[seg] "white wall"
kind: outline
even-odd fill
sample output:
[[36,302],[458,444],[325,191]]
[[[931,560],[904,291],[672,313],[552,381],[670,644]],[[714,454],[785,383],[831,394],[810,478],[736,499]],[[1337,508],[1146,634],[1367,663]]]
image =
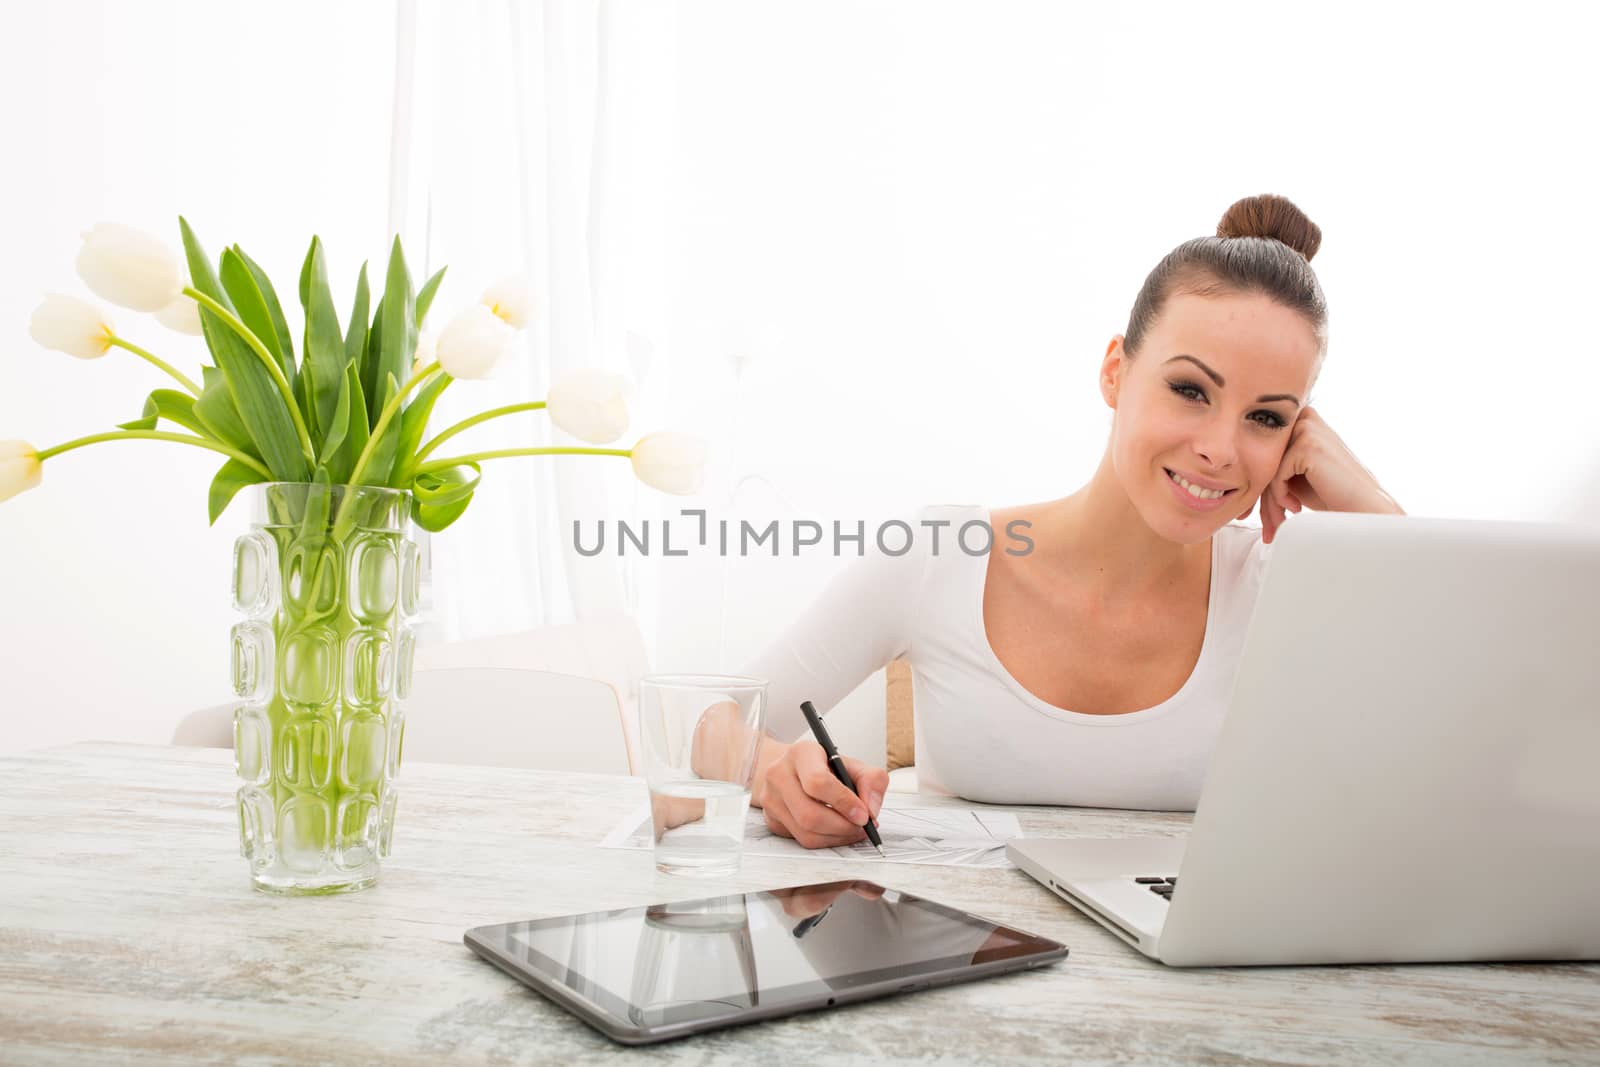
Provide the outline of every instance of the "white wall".
[[[22,438],[41,448],[139,416],[147,390],[171,384],[159,372],[120,350],[89,364],[38,348],[27,334],[30,312],[47,289],[90,296],[72,269],[80,231],[105,218],[139,226],[179,244],[176,216],[185,214],[213,255],[235,241],[265,266],[290,304],[310,234],[320,233],[333,257],[336,298],[346,307],[361,259],[385,254],[394,15],[389,3],[324,4],[303,0],[263,8],[189,0],[135,5],[59,0],[12,10],[0,42],[1,141],[6,159],[0,178],[6,253],[0,260],[0,439]],[[228,587],[232,540],[249,519],[242,497],[214,528],[206,524],[206,492],[220,459],[176,444],[133,442],[95,446],[48,461],[43,486],[0,505],[0,752],[90,737],[165,742],[182,712],[228,698]],[[204,346],[131,311],[113,316],[123,333],[194,374]]]
[[[1314,402],[1391,491],[1415,514],[1502,518],[1594,514],[1600,351],[1587,312],[1600,285],[1600,177],[1587,132],[1600,83],[1589,57],[1594,17],[1581,5],[1153,5],[693,1],[677,5],[674,180],[659,196],[662,261],[639,265],[669,280],[646,304],[670,329],[652,335],[666,420],[711,434],[721,459],[704,503],[713,516],[871,518],[925,501],[1022,502],[1070,493],[1097,462],[1108,420],[1092,385],[1098,359],[1149,268],[1180,239],[1208,232],[1232,199],[1264,190],[1293,196],[1325,230],[1317,265],[1332,306],[1332,351]],[[213,4],[99,5],[78,1],[39,6],[0,41],[7,251],[0,265],[0,435],[47,444],[133,417],[155,375],[124,355],[85,365],[35,348],[26,317],[44,288],[83,291],[70,269],[79,227],[109,217],[171,234],[183,210],[213,247],[238,239],[279,278],[292,279],[313,229],[330,244],[342,304],[361,258],[383,253],[394,24],[389,4],[276,4],[267,15]],[[51,461],[44,488],[0,505],[0,751],[90,736],[163,740],[180,711],[225,697],[228,551],[243,509],[206,529],[203,497],[214,463],[171,447],[128,443]],[[660,668],[737,668],[839,564],[816,554],[775,560],[651,559],[646,620]],[[182,352],[158,327],[141,324],[130,334]],[[679,503],[640,496],[640,508],[671,515]]]

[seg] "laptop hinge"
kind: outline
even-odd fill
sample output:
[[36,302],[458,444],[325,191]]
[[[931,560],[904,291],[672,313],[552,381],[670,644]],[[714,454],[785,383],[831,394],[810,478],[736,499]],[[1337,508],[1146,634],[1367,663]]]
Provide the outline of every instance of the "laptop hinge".
[[1100,921],[1137,948],[1143,949],[1142,938],[1095,906],[1054,881],[1050,880],[1048,884],[1054,891],[1074,905],[1092,914]]

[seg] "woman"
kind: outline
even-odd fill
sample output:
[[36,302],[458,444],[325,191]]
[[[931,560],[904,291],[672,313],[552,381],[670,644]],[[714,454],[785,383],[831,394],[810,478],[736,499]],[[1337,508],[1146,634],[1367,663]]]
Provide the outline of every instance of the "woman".
[[[892,658],[908,658],[914,681],[919,787],[986,802],[1193,810],[1228,698],[1267,545],[1290,511],[1402,512],[1306,400],[1320,368],[1327,344],[1326,301],[1309,263],[1320,243],[1319,229],[1286,198],[1261,195],[1234,203],[1212,236],[1183,242],[1151,271],[1134,303],[1126,333],[1111,338],[1100,368],[1099,389],[1114,415],[1105,455],[1090,482],[1066,498],[991,512],[982,507],[936,507],[923,512],[911,552],[866,558],[842,573],[798,622],[743,673],[770,679],[771,737],[763,739],[752,797],[773,830],[814,849],[859,842],[868,810],[876,815],[888,782],[886,770],[845,759],[867,808],[833,779],[815,742],[781,743],[806,732],[797,704],[806,698],[826,710]],[[952,545],[954,532],[977,519],[993,529],[993,550],[975,556]],[[1235,525],[1260,503],[1262,529]]]

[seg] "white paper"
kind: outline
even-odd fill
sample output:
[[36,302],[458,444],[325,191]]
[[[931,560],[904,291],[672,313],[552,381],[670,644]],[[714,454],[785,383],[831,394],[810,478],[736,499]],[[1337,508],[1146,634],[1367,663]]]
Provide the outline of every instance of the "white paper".
[[[1012,811],[921,806],[885,800],[877,821],[888,862],[978,867],[1011,867],[1005,852],[1006,840],[1023,836],[1017,815]],[[869,842],[823,849],[807,849],[788,838],[773,834],[759,808],[747,811],[744,851],[747,856],[773,855],[793,858],[797,856],[884,862]],[[653,828],[648,802],[624,818],[602,842],[602,847],[644,850],[653,849]]]

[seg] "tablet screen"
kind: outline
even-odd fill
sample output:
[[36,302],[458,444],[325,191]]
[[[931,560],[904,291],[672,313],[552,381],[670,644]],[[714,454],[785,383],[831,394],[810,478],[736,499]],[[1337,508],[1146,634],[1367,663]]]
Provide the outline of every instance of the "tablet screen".
[[473,932],[503,957],[560,984],[630,1024],[646,1028],[810,1000],[865,985],[959,970],[970,965],[1024,957],[1059,948],[1058,944],[920,898],[862,881],[840,882],[509,924]]

